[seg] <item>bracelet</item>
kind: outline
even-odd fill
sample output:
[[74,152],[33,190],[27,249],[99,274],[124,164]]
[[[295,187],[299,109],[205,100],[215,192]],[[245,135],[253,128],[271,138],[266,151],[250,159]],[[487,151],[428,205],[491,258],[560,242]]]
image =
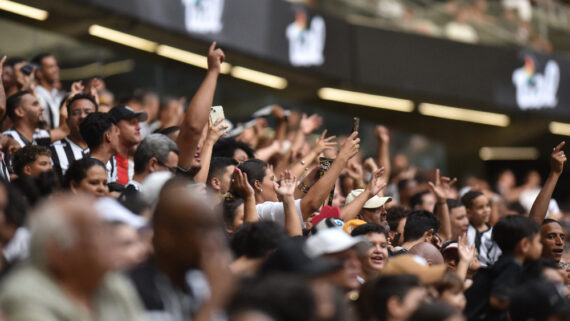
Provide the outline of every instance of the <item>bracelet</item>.
[[310,188],[311,187],[306,185],[301,182],[300,182],[298,186],[299,190],[302,192],[306,194],[309,190]]

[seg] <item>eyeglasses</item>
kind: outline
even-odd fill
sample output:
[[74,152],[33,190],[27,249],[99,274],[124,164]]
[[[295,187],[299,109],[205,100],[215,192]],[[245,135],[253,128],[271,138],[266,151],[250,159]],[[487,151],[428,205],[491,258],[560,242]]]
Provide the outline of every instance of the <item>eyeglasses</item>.
[[159,165],[164,167],[168,169],[171,173],[176,174],[177,168],[178,167],[170,167],[164,163],[162,162],[157,158],[157,162]]

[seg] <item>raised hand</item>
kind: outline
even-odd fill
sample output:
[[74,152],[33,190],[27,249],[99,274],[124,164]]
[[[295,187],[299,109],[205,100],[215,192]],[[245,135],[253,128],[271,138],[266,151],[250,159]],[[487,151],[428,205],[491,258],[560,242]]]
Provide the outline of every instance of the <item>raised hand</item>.
[[467,264],[469,264],[473,261],[475,254],[475,246],[474,242],[471,246],[468,246],[468,238],[466,234],[464,233],[463,235],[458,237],[458,252],[460,260],[460,261],[467,262]]
[[220,73],[221,69],[221,66],[225,59],[225,55],[223,51],[220,49],[216,49],[216,42],[213,42],[209,48],[207,61],[208,63],[208,70]]
[[375,129],[375,134],[378,139],[385,143],[388,143],[390,138],[388,128],[382,125],[377,125]]
[[70,91],[70,96],[68,97],[72,97],[84,91],[85,87],[85,85],[84,87],[81,80],[72,83]]
[[378,194],[386,185],[386,183],[382,182],[381,179],[380,179],[384,172],[384,167],[381,167],[381,168],[372,173],[372,177],[370,181],[368,183],[366,187],[366,191],[368,191],[370,196],[371,197]]
[[2,81],[2,78],[1,77],[3,73],[3,67],[5,62],[7,58],[8,57],[4,56],[3,57],[0,61],[0,81]]
[[323,119],[318,114],[314,114],[309,117],[308,118],[306,114],[303,114],[302,117],[300,124],[300,128],[305,136],[310,134],[322,125]]
[[447,198],[452,185],[457,181],[457,177],[452,179],[448,177],[440,177],[440,170],[436,168],[435,184],[431,182],[428,182],[430,189],[434,194],[439,202],[446,201]]
[[567,159],[566,155],[562,149],[565,145],[565,141],[560,142],[554,149],[553,147],[553,151],[551,154],[551,171],[555,174],[559,175],[562,174],[564,165]]
[[283,198],[287,196],[293,196],[294,194],[297,181],[296,177],[293,176],[289,170],[286,170],[281,173],[280,178],[280,183],[274,182],[274,188],[276,193]]
[[217,120],[214,124],[212,123],[211,119],[209,119],[208,124],[208,131],[206,139],[207,140],[214,143],[222,136],[226,135],[226,133],[224,130],[228,128],[227,124],[223,124],[221,123],[225,120],[222,118]]
[[365,170],[366,170],[369,172],[373,173],[378,170],[378,166],[374,158],[370,157],[365,160],[363,165]]
[[243,172],[237,168],[235,168],[232,178],[231,184],[233,192],[244,198],[254,195],[254,191],[253,187],[249,184],[247,174]]
[[337,143],[336,142],[332,142],[336,137],[337,136],[333,136],[325,138],[327,131],[328,130],[324,130],[323,132],[318,139],[317,139],[313,148],[314,151],[317,155],[324,151],[328,149],[331,149],[337,145]]
[[341,147],[339,153],[337,157],[344,157],[346,161],[347,160],[348,160],[357,154],[359,150],[360,144],[359,146],[360,138],[356,137],[358,136],[358,132],[353,132],[344,142]]
[[272,108],[271,113],[276,119],[280,120],[285,118],[284,110],[281,106],[275,105]]

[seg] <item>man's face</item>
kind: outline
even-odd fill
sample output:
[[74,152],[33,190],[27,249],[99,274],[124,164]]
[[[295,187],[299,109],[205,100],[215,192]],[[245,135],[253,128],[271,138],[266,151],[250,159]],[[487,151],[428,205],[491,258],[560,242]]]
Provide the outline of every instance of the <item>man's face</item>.
[[172,151],[170,151],[168,155],[168,159],[166,163],[162,164],[162,163],[158,165],[161,166],[160,172],[161,171],[175,171],[178,165],[179,158],[178,154]]
[[362,211],[362,219],[368,223],[375,223],[383,226],[387,226],[387,222],[386,218],[387,212],[384,206],[380,206],[380,207],[372,209],[363,208]]
[[219,193],[222,195],[228,192],[230,188],[231,184],[231,179],[236,167],[233,165],[231,165],[227,167],[226,166],[225,170],[220,178],[220,188]]
[[137,118],[132,118],[130,119],[125,119],[121,120],[117,123],[120,133],[120,139],[121,145],[131,147],[140,143],[142,137],[140,131],[140,126]]
[[52,169],[50,157],[46,155],[38,155],[35,161],[25,166],[24,170],[26,174],[35,178],[39,177],[42,173],[50,171]]
[[21,110],[22,119],[27,123],[37,126],[40,122],[44,121],[43,110],[45,109],[40,104],[38,100],[31,94],[26,94],[22,97],[21,106],[19,107]]
[[371,269],[377,271],[381,271],[386,262],[388,258],[388,243],[385,235],[381,233],[369,233],[364,236],[367,238],[371,245],[370,249],[367,252],[367,259],[364,263],[364,270]]
[[41,68],[42,66],[41,72],[46,81],[51,84],[54,84],[60,81],[60,74],[59,67],[57,63],[57,61],[54,56],[50,56],[43,58]]
[[361,264],[355,249],[349,249],[338,253],[330,254],[325,255],[325,258],[329,259],[334,262],[342,265],[341,269],[330,275],[330,281],[343,290],[349,291],[358,289],[361,285],[357,277],[361,274]]
[[451,209],[450,214],[452,231],[452,235],[453,239],[457,239],[457,237],[462,235],[466,233],[469,225],[469,221],[467,215],[465,206],[461,206]]
[[560,262],[563,252],[566,235],[560,224],[553,222],[549,223],[541,226],[541,242],[543,246],[542,255],[543,257],[552,258],[555,262]]
[[68,118],[68,124],[70,128],[72,135],[76,137],[81,137],[79,127],[79,125],[90,113],[95,112],[95,106],[90,100],[86,99],[81,99],[74,101],[70,107]]

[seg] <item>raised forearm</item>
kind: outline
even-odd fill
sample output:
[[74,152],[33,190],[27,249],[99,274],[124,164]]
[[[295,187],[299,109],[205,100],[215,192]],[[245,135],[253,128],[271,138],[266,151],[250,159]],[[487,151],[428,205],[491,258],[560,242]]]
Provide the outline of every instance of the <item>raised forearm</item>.
[[384,167],[384,172],[381,178],[383,182],[387,183],[389,182],[391,166],[390,168],[389,142],[385,142],[380,139],[379,138],[378,149],[378,156],[377,154],[378,167]]
[[253,195],[249,195],[244,198],[244,223],[249,222],[255,222],[259,221],[259,217],[257,213],[256,207],[256,203],[254,195],[252,194]]
[[350,220],[355,219],[361,210],[368,199],[372,197],[366,190],[359,195],[352,201],[348,204],[341,208],[341,219],[346,222]]
[[548,209],[550,201],[560,175],[554,173],[550,173],[544,184],[544,185],[534,202],[530,211],[530,217],[534,220],[540,225],[544,219]]
[[200,152],[201,167],[199,172],[195,175],[194,180],[196,182],[200,182],[206,184],[206,183],[211,161],[213,148],[215,142],[210,139],[206,139],[203,146]]
[[435,206],[435,212],[441,224],[440,229],[439,235],[443,240],[444,242],[451,239],[451,225],[450,218],[449,209],[445,200],[443,201],[438,200]]
[[183,168],[190,168],[202,131],[208,120],[210,108],[212,104],[219,73],[216,71],[208,71],[207,75],[196,93],[192,99],[187,110],[180,128],[180,132],[176,142],[179,148],[179,166]]
[[289,197],[284,197],[283,202],[285,218],[285,228],[288,235],[292,237],[295,236],[302,236],[302,225],[298,215],[293,196],[287,196]]
[[303,157],[301,161],[295,162],[291,168],[291,173],[296,177],[302,177],[305,173],[305,169],[309,167],[318,155],[314,150],[311,150],[307,155]]

